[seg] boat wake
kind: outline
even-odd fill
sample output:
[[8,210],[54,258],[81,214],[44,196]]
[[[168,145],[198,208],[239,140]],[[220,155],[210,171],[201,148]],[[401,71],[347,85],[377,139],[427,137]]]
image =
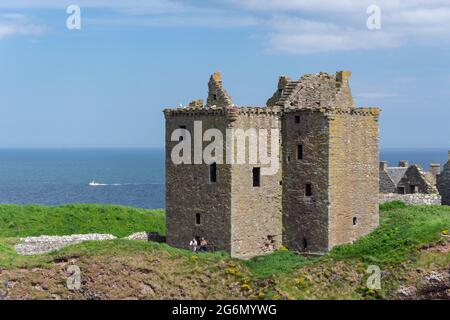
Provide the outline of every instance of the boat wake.
[[[146,185],[145,183],[141,184],[131,183],[116,183],[110,184],[95,182],[97,181],[93,180],[88,185],[92,187],[103,186],[123,186],[140,185]],[[163,185],[163,183],[149,183],[147,184],[154,185]]]
[[107,186],[108,184],[99,183],[94,180],[90,182],[89,185],[90,186]]

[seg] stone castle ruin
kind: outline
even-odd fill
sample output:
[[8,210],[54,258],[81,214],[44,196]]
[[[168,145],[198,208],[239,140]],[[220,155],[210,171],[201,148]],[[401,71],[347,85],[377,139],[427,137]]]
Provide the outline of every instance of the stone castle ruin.
[[444,166],[444,167],[441,173],[437,175],[437,186],[439,191],[442,196],[442,205],[450,205],[450,151],[448,151],[448,160]]
[[[191,239],[195,237],[205,237],[216,249],[230,252],[233,257],[248,258],[270,252],[281,245],[295,251],[313,253],[323,253],[337,245],[351,242],[369,233],[377,227],[379,222],[378,207],[379,175],[378,142],[378,120],[380,112],[379,108],[356,108],[349,85],[350,72],[342,71],[332,75],[325,73],[303,75],[299,80],[293,80],[288,77],[280,77],[277,89],[264,107],[248,107],[235,105],[223,85],[220,73],[214,73],[209,80],[207,101],[195,100],[186,107],[165,109],[166,127],[166,187],[167,243],[176,247],[187,248]],[[274,174],[266,175],[260,173],[267,166],[258,158],[257,163],[174,163],[171,158],[174,147],[183,142],[183,137],[173,140],[173,132],[177,129],[184,129],[192,135],[198,135],[194,131],[195,122],[201,121],[203,131],[214,128],[225,134],[230,129],[256,129],[279,130],[280,134],[275,148],[269,147],[268,152],[272,154],[276,151],[279,169]],[[211,141],[203,141],[203,150]],[[225,145],[222,153],[227,152]]]
[[438,191],[438,180],[441,169],[440,163],[431,163],[429,166],[429,171],[425,171],[421,165],[415,164],[411,165],[405,160],[400,160],[397,167],[389,167],[387,161],[381,161],[379,173],[380,185],[380,203],[392,201],[401,201],[407,204],[414,205],[419,205],[423,204],[430,205],[440,205],[442,201],[441,194],[445,193],[442,189]]
[[404,160],[400,160],[397,167],[389,167],[387,161],[380,161],[380,193],[416,194],[418,193],[425,194],[436,194],[438,191],[436,186],[437,182],[437,177],[440,172],[440,164],[431,162],[429,171],[424,171],[422,167],[416,164],[410,165],[408,161]]

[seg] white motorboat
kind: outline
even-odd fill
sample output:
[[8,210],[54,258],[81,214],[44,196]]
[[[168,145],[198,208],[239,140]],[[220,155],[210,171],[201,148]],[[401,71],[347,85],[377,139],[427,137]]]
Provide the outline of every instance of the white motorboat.
[[103,185],[99,183],[94,180],[92,180],[89,184],[89,186],[98,186]]

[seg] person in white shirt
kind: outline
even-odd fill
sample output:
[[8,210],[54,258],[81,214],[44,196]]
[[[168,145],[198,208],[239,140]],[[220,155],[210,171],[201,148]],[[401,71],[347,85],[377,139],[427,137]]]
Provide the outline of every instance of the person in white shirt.
[[192,239],[189,245],[192,251],[195,252],[197,251],[197,248],[198,244],[195,238],[193,239]]

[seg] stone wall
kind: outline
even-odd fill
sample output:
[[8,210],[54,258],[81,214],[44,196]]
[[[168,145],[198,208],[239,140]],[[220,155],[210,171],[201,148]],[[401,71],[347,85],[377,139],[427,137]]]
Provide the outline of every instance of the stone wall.
[[[181,126],[185,126],[192,136],[192,152],[194,147],[193,139],[194,127],[194,121],[201,121],[203,130],[210,128],[216,128],[224,132],[228,125],[228,118],[225,111],[205,112],[205,108],[194,112],[183,110],[179,112],[166,111],[166,211],[167,243],[172,246],[184,248],[188,248],[190,240],[195,237],[204,237],[217,249],[231,251],[231,219],[230,215],[231,209],[231,166],[226,164],[217,164],[217,183],[209,182],[209,164],[183,164],[175,165],[171,159],[171,153],[174,146],[180,142],[170,142],[172,132]],[[196,225],[196,214],[200,214],[201,223]],[[203,142],[201,150],[211,142]],[[225,145],[223,153],[225,155]]]
[[441,196],[438,194],[425,194],[421,193],[411,194],[384,193],[383,193],[379,193],[379,204],[392,201],[401,201],[407,204],[414,205],[441,205]]
[[389,176],[388,173],[380,168],[379,179],[379,192],[382,193],[393,193],[397,191],[397,188],[395,184]]
[[[328,249],[328,139],[328,121],[323,113],[310,110],[303,110],[299,109],[286,112],[283,118],[282,142],[283,148],[283,241],[289,249],[298,251],[323,252]],[[302,144],[303,154],[303,159],[297,159],[297,146]],[[306,196],[305,192],[306,184],[311,184],[312,196]]]
[[355,112],[330,115],[330,126],[329,177],[329,224],[328,228],[329,236],[328,248],[341,244],[351,242],[373,231],[379,225],[378,202],[379,178],[378,143],[378,121],[379,109],[356,109]]
[[[378,226],[378,192],[379,188],[378,163],[378,122],[379,108],[355,108],[348,81],[351,72],[338,72],[335,76],[324,73],[306,75],[296,82],[286,77],[280,78],[278,90],[269,100],[267,108],[236,107],[223,87],[220,73],[212,74],[208,86],[209,90],[206,107],[201,101],[195,101],[186,108],[165,110],[166,122],[166,180],[167,244],[186,249],[192,237],[204,237],[219,250],[226,250],[236,257],[247,258],[269,252],[283,242],[290,250],[319,253],[329,250],[335,245],[350,242],[368,233]],[[262,129],[281,128],[281,136],[276,148],[281,148],[281,166],[275,175],[261,175],[261,186],[253,186],[252,172],[255,167],[261,167],[259,160],[252,164],[218,164],[217,182],[209,182],[210,165],[206,164],[174,164],[171,159],[171,153],[174,146],[181,142],[170,142],[172,132],[182,126],[194,134],[194,121],[202,121],[202,132],[209,128],[219,129],[225,138],[227,129]],[[211,142],[203,142],[199,149],[204,149]],[[196,223],[196,214],[201,215],[201,224]],[[222,154],[227,155],[225,142]],[[301,146],[301,155],[297,150]],[[192,142],[191,151],[195,148]]]
[[[250,164],[247,160],[245,164],[236,164],[232,165],[231,180],[231,252],[232,256],[246,258],[271,252],[282,244],[282,233],[281,180],[281,166],[278,159],[278,172],[273,175],[261,175],[259,187],[253,187],[253,167],[262,167],[259,158],[257,164]],[[268,153],[271,154],[270,143],[271,139],[270,134],[271,128],[280,129],[280,117],[274,114],[260,113],[261,110],[250,110],[242,109],[230,126],[234,129],[266,129],[269,135],[267,141]],[[280,155],[279,144],[277,139],[278,154]]]
[[15,246],[16,253],[23,255],[34,255],[46,253],[61,249],[67,246],[81,243],[87,241],[99,241],[112,240],[117,238],[113,235],[109,234],[73,234],[75,235],[55,236],[46,236],[30,237],[20,238],[21,242]]
[[445,205],[450,205],[450,150],[449,153],[449,160],[445,165],[442,172],[437,177],[437,182],[439,193],[441,194],[442,198],[442,204]]
[[352,72],[346,71],[337,72],[335,76],[322,72],[318,74],[307,74],[303,76],[297,81],[290,81],[287,85],[277,104],[284,107],[295,106],[295,108],[315,108],[336,107],[342,110],[354,109],[355,105],[349,84],[349,78]]
[[[424,193],[428,194],[437,193],[437,189],[432,183],[432,182],[428,180],[425,173],[419,166],[415,165],[408,166],[408,168],[403,177],[399,182],[398,187],[403,187],[406,193]],[[413,192],[412,187],[415,186],[416,190]]]
[[208,89],[207,106],[212,107],[210,106],[227,107],[233,104],[231,98],[223,87],[221,73],[217,72],[210,77],[208,84]]

